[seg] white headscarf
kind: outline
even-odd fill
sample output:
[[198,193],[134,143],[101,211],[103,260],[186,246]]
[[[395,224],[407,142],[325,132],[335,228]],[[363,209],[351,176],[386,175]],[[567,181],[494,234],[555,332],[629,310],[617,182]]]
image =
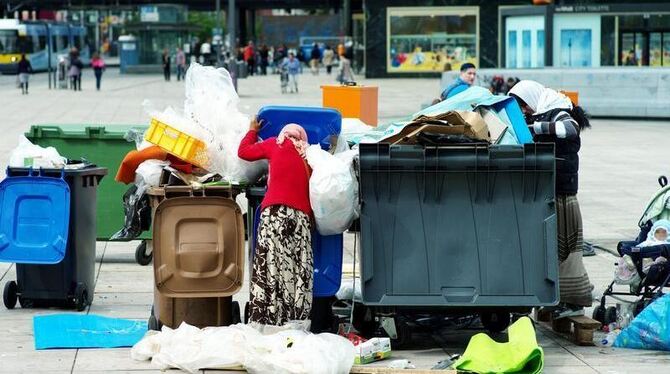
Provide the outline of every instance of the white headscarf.
[[509,94],[513,94],[521,99],[533,110],[535,115],[542,114],[554,109],[572,109],[573,107],[571,100],[566,96],[535,81],[529,80],[520,80],[509,92]]

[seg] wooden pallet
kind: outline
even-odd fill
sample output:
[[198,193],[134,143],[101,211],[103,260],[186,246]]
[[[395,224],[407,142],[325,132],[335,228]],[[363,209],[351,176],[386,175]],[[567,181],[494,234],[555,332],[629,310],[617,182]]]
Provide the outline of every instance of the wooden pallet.
[[601,323],[586,316],[577,316],[558,319],[552,319],[551,314],[552,313],[535,310],[535,321],[550,324],[552,330],[560,334],[567,336],[578,345],[583,346],[593,346],[594,344],[593,339],[595,330],[601,328]]

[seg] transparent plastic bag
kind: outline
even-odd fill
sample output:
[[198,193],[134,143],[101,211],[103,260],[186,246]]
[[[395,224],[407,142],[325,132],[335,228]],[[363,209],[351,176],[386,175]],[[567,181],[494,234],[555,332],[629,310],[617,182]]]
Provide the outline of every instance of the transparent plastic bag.
[[25,136],[21,135],[19,138],[17,147],[11,151],[8,166],[13,167],[55,168],[63,168],[67,163],[67,159],[61,156],[54,147],[43,148],[30,142]]
[[309,181],[310,201],[318,230],[321,235],[332,235],[339,234],[347,230],[356,216],[357,197],[354,179],[350,169],[350,164],[343,160],[349,159],[353,160],[351,154],[342,153],[340,157],[336,157],[321,149],[319,145],[311,145],[307,151],[307,160],[313,171]]

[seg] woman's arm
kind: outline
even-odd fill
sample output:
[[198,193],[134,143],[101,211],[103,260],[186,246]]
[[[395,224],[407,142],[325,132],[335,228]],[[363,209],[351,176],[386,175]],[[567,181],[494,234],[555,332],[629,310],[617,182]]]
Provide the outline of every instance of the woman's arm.
[[572,139],[579,136],[579,124],[566,112],[560,112],[552,122],[540,121],[536,121],[530,126],[533,133],[537,135],[553,135],[560,139]]
[[262,159],[267,159],[268,155],[264,143],[258,141],[258,132],[260,128],[260,125],[254,117],[250,124],[249,130],[240,143],[238,150],[238,157],[247,161],[254,161]]

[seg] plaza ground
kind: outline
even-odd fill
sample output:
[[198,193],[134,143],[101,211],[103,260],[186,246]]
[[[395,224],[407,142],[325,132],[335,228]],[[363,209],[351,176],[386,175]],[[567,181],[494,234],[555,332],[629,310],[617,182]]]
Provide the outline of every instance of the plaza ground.
[[[582,142],[579,197],[584,220],[585,239],[603,248],[596,251],[597,256],[584,258],[597,296],[611,279],[615,258],[610,252],[619,240],[633,238],[637,233],[636,224],[651,194],[658,189],[657,176],[670,172],[666,163],[667,141],[670,137],[670,122],[596,119],[592,129],[583,133]],[[25,96],[15,87],[15,76],[0,76],[0,124],[3,134],[0,141],[0,168],[5,168],[9,153],[16,144],[18,137],[33,124],[86,124],[111,126],[115,124],[148,124],[148,117],[142,110],[142,100],[149,99],[156,107],[183,106],[184,85],[175,81],[166,82],[159,76],[121,76],[112,68],[104,75],[102,91],[96,91],[93,73],[85,70],[81,92],[48,89],[46,74],[33,75],[29,95]],[[32,317],[37,314],[61,313],[60,310],[0,309],[0,356],[0,372],[86,373],[91,372],[140,373],[159,372],[147,362],[136,362],[130,359],[129,349],[92,349],[35,351],[33,344]],[[95,301],[85,312],[113,317],[140,319],[148,318],[153,298],[152,267],[141,267],[134,262],[134,249],[137,243],[118,243],[98,242],[97,255]],[[578,347],[541,326],[538,330],[538,341],[545,351],[545,373],[638,373],[655,371],[670,364],[670,356],[658,352],[589,347]],[[334,76],[300,75],[300,94],[281,95],[278,76],[252,77],[239,82],[242,112],[252,114],[265,105],[321,105],[320,85],[334,83]],[[402,79],[362,80],[358,83],[380,86],[379,111],[381,123],[405,117],[415,112],[439,93],[438,79]],[[415,350],[394,352],[396,357],[409,359],[420,368],[429,368],[449,354],[462,352],[476,328],[463,331],[444,331],[435,336],[415,336]],[[15,279],[15,268],[10,264],[0,264],[0,283]],[[351,262],[353,241],[347,240],[345,262]],[[246,286],[234,299],[244,302],[248,293]]]

